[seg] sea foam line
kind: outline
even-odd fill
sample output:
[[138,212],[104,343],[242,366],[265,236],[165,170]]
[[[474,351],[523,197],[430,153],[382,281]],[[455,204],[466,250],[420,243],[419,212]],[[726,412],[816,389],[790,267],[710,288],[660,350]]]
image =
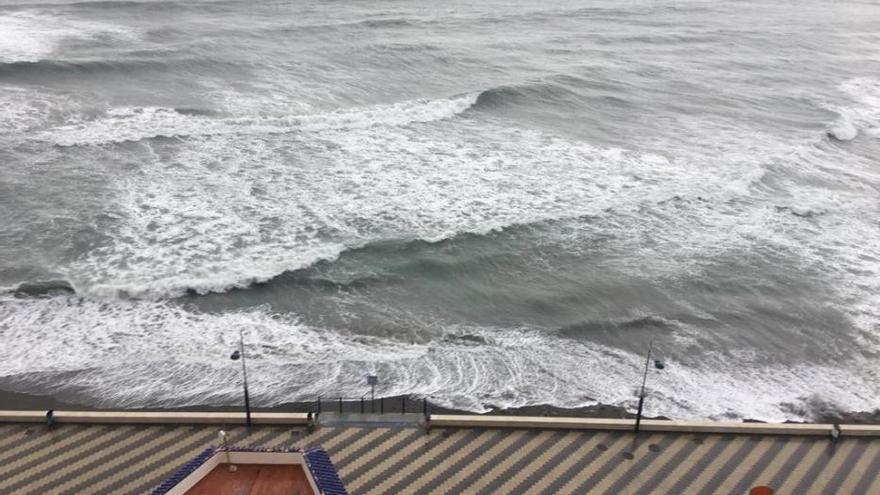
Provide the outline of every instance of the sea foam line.
[[[236,403],[239,397],[238,372],[224,357],[237,345],[238,329],[246,330],[252,395],[257,404],[268,405],[332,395],[358,396],[363,393],[362,375],[369,373],[382,375],[381,395],[424,394],[442,405],[474,411],[539,404],[574,407],[604,403],[633,408],[642,357],[586,341],[555,338],[529,328],[442,327],[421,342],[415,343],[311,327],[291,317],[258,310],[242,313],[211,314],[192,312],[168,303],[124,301],[103,303],[67,296],[23,300],[0,295],[0,326],[8,356],[0,364],[3,386],[39,393],[63,395],[74,393],[79,401],[111,407],[172,406]],[[675,418],[751,418],[767,420],[803,419],[790,406],[817,400],[834,403],[848,410],[866,410],[877,406],[876,382],[863,373],[871,364],[856,360],[844,367],[817,364],[769,365],[760,352],[748,359],[705,353],[699,367],[686,366],[669,354],[665,372],[652,375],[647,413],[668,415]],[[463,334],[478,338],[456,339]]]
[[252,117],[214,118],[182,112],[172,108],[158,107],[119,107],[108,110],[103,117],[53,128],[36,135],[35,139],[50,142],[62,146],[78,146],[130,142],[161,137],[181,137],[223,135],[267,135],[294,132],[315,132],[327,130],[363,129],[375,126],[399,126],[436,121],[451,118],[464,112],[476,102],[477,94],[468,94],[446,99],[406,101],[383,105],[345,109],[319,114],[260,118]]

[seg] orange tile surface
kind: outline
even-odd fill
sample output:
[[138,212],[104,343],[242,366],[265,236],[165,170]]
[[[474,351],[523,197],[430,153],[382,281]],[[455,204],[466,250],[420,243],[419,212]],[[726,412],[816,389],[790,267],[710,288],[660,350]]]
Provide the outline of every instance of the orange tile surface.
[[238,464],[236,472],[230,472],[227,464],[220,464],[191,489],[187,491],[187,495],[314,495],[302,468],[297,465],[272,465]]

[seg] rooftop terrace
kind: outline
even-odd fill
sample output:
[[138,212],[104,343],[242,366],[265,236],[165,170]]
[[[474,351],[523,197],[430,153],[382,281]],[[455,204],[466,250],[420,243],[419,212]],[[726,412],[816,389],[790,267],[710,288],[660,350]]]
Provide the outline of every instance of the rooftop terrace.
[[[267,424],[250,427],[223,425],[235,445],[274,448],[322,446],[329,454],[349,493],[459,493],[480,494],[509,493],[600,493],[615,494],[638,493],[717,493],[746,494],[754,486],[767,485],[780,494],[880,493],[880,428],[846,426],[836,442],[826,433],[828,427],[749,426],[715,427],[669,422],[646,422],[643,433],[619,430],[631,426],[622,422],[576,420],[567,423],[552,419],[471,421],[437,416],[430,430],[413,423],[346,424],[339,421],[311,429],[301,424]],[[0,493],[114,493],[148,493],[183,464],[216,443],[219,424],[112,424],[109,419],[92,418],[100,423],[87,424],[62,422],[49,429],[43,424],[12,421],[0,424]]]

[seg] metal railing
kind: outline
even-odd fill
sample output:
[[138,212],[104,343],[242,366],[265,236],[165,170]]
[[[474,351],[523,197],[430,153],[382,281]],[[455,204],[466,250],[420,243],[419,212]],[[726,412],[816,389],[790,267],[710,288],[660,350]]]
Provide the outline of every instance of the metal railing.
[[383,397],[377,398],[370,398],[368,393],[358,398],[344,397],[340,396],[334,397],[327,397],[319,396],[316,400],[312,412],[318,414],[331,412],[341,414],[422,414],[428,417],[430,410],[430,404],[427,398],[414,398],[407,396],[388,398]]

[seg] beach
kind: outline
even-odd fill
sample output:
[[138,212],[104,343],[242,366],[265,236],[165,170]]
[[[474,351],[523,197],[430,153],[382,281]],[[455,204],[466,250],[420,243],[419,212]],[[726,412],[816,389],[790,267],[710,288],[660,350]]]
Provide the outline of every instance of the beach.
[[368,376],[376,376],[378,397],[427,397],[438,411],[619,416],[634,413],[650,348],[644,415],[685,420],[786,421],[875,420],[880,406],[880,138],[880,8],[857,0],[708,2],[692,0],[465,2],[383,1],[364,3],[137,0],[118,2],[0,0],[0,389],[44,398],[0,395],[7,405],[117,409],[236,408],[241,404],[242,365],[229,357],[238,349],[246,357],[249,388],[255,404],[266,408],[303,407],[319,397],[362,397]]

